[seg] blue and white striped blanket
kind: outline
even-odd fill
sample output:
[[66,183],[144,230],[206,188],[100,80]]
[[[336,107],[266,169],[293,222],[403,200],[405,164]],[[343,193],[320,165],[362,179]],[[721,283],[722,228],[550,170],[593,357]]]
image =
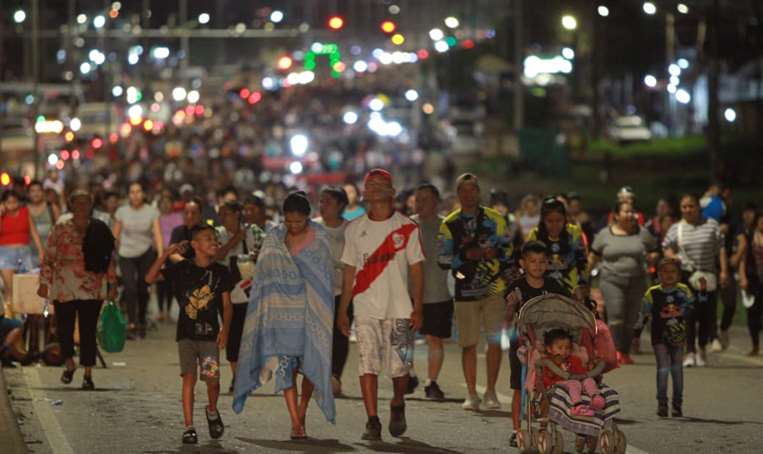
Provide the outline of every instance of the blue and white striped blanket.
[[[301,373],[315,385],[314,397],[328,421],[335,423],[335,406],[331,383],[332,330],[334,321],[333,264],[327,231],[311,221],[309,225],[315,232],[314,239],[294,256],[289,253],[284,241],[286,230],[283,224],[269,231],[258,257],[242,338],[234,392],[233,410],[240,413],[249,394],[271,379],[278,369],[279,361],[285,357],[298,358]],[[276,393],[292,385],[292,378],[282,379],[276,378]]]

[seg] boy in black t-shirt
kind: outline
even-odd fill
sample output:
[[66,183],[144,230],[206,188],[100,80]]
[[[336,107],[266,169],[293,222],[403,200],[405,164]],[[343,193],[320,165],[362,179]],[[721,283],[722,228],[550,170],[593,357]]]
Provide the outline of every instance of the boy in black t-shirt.
[[[521,267],[524,272],[524,276],[512,282],[508,287],[506,293],[506,316],[505,323],[508,328],[513,325],[516,315],[523,304],[531,299],[544,294],[553,293],[569,296],[569,292],[558,283],[555,279],[544,276],[548,267],[549,255],[547,247],[540,241],[528,241],[522,248],[520,262]],[[517,434],[521,427],[521,364],[517,355],[519,344],[518,338],[514,335],[511,340],[509,352],[510,374],[510,385],[513,390],[512,407],[512,421],[513,429],[510,441],[512,447],[517,447]]]
[[[145,278],[148,284],[156,282],[161,274],[175,289],[180,309],[178,318],[176,339],[178,344],[179,359],[183,384],[182,397],[185,428],[182,439],[184,444],[195,444],[199,439],[193,425],[194,388],[197,378],[197,369],[206,384],[209,401],[206,412],[210,436],[216,439],[222,436],[224,428],[217,406],[220,389],[220,375],[219,352],[226,344],[232,317],[230,294],[233,284],[228,269],[215,261],[219,246],[214,229],[207,225],[200,225],[192,228],[190,245],[195,253],[194,259],[185,259],[161,269],[171,255],[181,253],[188,247],[188,242],[173,244],[155,261]],[[220,330],[218,316],[222,306],[223,326]]]

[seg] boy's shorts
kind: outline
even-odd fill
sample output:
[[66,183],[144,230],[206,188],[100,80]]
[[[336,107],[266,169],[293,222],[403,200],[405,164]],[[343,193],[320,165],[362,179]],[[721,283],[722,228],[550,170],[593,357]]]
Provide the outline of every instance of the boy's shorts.
[[360,376],[367,375],[380,375],[381,371],[391,378],[396,378],[407,376],[412,365],[414,342],[414,333],[410,326],[410,319],[386,319],[382,320],[363,317],[356,317],[355,322],[357,343],[359,355],[358,368]]
[[197,370],[200,371],[200,379],[210,382],[219,381],[220,374],[219,348],[216,342],[212,341],[201,341],[186,339],[182,339],[178,341],[178,350],[181,373],[181,377],[192,373],[196,379]]

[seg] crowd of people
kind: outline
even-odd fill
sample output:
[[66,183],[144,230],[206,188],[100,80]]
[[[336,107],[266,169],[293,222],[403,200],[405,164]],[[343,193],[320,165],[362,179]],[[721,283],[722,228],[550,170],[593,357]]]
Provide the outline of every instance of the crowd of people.
[[[739,217],[732,211],[730,192],[713,187],[703,196],[683,195],[676,211],[668,200],[661,200],[651,219],[640,210],[632,187],[617,192],[610,215],[600,223],[583,210],[579,195],[525,196],[514,213],[506,193],[493,191],[486,206],[479,177],[467,172],[453,181],[451,198],[427,182],[407,191],[397,191],[392,173],[378,168],[366,173],[359,188],[353,181],[307,193],[280,184],[264,192],[225,186],[209,201],[188,183],[145,188],[138,181],[128,184],[126,194],[104,191],[101,186],[66,188],[59,197],[45,197],[46,190],[57,190],[54,174],[46,183],[36,182],[3,192],[0,208],[0,255],[5,303],[0,314],[0,338],[4,363],[24,356],[18,347],[22,326],[12,304],[13,274],[40,269],[39,296],[53,302],[58,336],[65,365],[60,381],[70,383],[75,376],[74,323],[78,318],[80,365],[85,369],[82,389],[95,389],[96,321],[103,301],[117,298],[128,319],[128,337],[136,341],[152,334],[148,308],[152,285],[156,284],[157,322],[167,321],[176,303],[177,342],[182,381],[184,443],[199,442],[193,419],[194,386],[200,377],[206,384],[209,398],[206,413],[211,438],[221,438],[225,429],[218,408],[222,348],[234,377],[229,387],[235,412],[241,412],[250,393],[274,378],[276,391],[283,391],[294,440],[306,438],[305,416],[312,395],[328,421],[336,419],[334,399],[348,392],[342,381],[351,335],[356,339],[361,393],[368,418],[361,438],[380,441],[382,430],[377,394],[380,373],[392,379],[394,394],[389,407],[389,433],[397,438],[407,431],[405,398],[418,384],[413,367],[415,336],[419,332],[427,343],[425,397],[441,401],[447,392],[437,382],[445,357],[444,342],[456,333],[467,394],[462,406],[469,411],[502,407],[495,390],[503,357],[502,337],[513,336],[508,351],[513,394],[513,444],[520,426],[521,370],[514,320],[524,302],[547,293],[566,295],[592,307],[611,330],[618,366],[631,365],[640,347],[641,330],[648,324],[657,365],[658,416],[668,415],[667,380],[673,376],[672,416],[682,416],[683,367],[705,366],[710,353],[728,349],[730,328],[738,299],[745,305],[752,348],[749,355],[758,355],[763,301],[763,219],[755,206],[746,206]],[[569,363],[569,333],[558,332],[545,339],[549,361]],[[485,393],[478,395],[478,345],[485,340]],[[599,392],[593,382],[584,380],[571,388],[596,398]],[[724,307],[720,330],[716,318],[719,297]],[[570,380],[548,373],[548,385]],[[598,402],[578,412],[596,411]]]

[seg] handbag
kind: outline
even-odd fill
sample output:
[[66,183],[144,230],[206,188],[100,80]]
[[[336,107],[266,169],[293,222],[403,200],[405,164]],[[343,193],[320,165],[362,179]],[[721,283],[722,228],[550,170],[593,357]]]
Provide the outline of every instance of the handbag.
[[123,350],[126,338],[127,323],[122,313],[113,301],[108,301],[100,314],[99,323],[97,333],[98,343],[104,351],[111,353],[117,353]]
[[679,222],[677,230],[677,243],[679,250],[679,255],[681,260],[687,267],[691,273],[691,274],[688,280],[689,285],[695,290],[702,291],[701,280],[705,280],[705,286],[704,291],[708,292],[712,292],[716,290],[718,285],[718,280],[715,273],[705,271],[697,270],[696,264],[689,257],[682,245],[683,229],[686,221],[683,220]]

